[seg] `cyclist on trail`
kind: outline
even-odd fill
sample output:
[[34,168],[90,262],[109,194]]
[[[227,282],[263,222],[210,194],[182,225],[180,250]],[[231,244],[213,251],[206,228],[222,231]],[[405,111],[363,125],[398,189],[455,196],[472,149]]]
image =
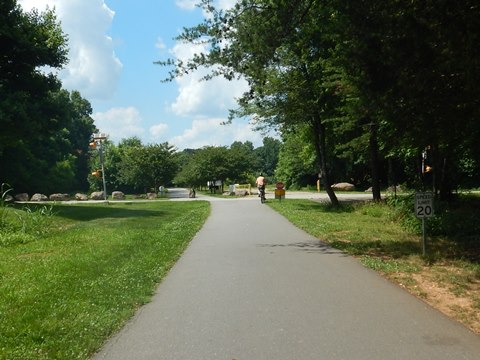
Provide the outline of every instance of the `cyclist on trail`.
[[259,196],[260,198],[262,191],[264,194],[266,182],[265,178],[262,173],[261,173],[259,177],[257,177],[256,182],[256,184],[258,188],[259,192]]

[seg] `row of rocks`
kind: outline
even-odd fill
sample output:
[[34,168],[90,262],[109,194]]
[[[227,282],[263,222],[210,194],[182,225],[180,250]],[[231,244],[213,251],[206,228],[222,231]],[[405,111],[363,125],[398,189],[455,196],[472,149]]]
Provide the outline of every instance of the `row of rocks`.
[[[28,193],[24,193],[16,194],[12,199],[12,197],[5,199],[8,201],[12,201],[25,202],[30,201],[34,202],[55,201],[67,201],[74,200],[78,201],[97,200],[105,200],[104,191],[90,193],[90,197],[86,194],[80,193],[76,193],[73,197],[69,194],[61,193],[57,193],[47,196],[41,193],[37,193],[30,197]],[[118,191],[114,191],[111,196],[113,200],[125,200],[125,193]]]

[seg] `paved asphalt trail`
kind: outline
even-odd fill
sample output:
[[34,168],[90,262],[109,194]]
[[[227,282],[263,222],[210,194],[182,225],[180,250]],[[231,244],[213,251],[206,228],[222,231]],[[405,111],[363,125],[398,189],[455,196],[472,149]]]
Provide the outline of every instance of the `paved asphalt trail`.
[[132,360],[154,359],[183,360],[262,360],[361,359],[441,360],[480,359],[480,337],[453,321],[361,265],[354,259],[324,245],[297,228],[256,199],[212,201],[212,214],[182,257],[159,287],[153,301],[140,309],[135,317],[115,336],[105,346],[93,359]]

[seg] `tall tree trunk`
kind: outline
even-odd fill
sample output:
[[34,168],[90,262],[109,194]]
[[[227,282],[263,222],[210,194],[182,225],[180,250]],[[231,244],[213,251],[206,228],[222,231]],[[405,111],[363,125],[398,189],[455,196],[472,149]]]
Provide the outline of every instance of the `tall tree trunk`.
[[441,166],[441,178],[438,185],[439,190],[439,194],[440,200],[451,202],[452,201],[453,187],[453,182],[449,172],[450,169],[448,165],[448,161],[446,157],[444,157]]
[[330,172],[327,164],[326,149],[326,140],[325,127],[321,121],[318,117],[314,117],[313,120],[314,139],[318,165],[321,171],[323,182],[324,180],[324,186],[328,195],[332,205],[337,206],[339,205],[339,202],[334,191],[331,186]]
[[378,146],[377,135],[377,127],[375,123],[370,123],[370,137],[369,141],[370,155],[371,166],[372,184],[372,192],[374,201],[381,201],[380,181],[379,174]]

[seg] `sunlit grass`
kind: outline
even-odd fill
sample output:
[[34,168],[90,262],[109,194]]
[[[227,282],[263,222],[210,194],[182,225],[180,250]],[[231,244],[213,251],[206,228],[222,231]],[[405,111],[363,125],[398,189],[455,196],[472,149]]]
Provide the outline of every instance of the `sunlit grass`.
[[12,246],[0,247],[0,359],[86,359],[115,331],[130,317],[139,306],[149,301],[157,284],[176,261],[205,220],[209,212],[208,202],[159,202],[130,204],[66,205],[54,207],[54,220],[51,233],[28,243]]

